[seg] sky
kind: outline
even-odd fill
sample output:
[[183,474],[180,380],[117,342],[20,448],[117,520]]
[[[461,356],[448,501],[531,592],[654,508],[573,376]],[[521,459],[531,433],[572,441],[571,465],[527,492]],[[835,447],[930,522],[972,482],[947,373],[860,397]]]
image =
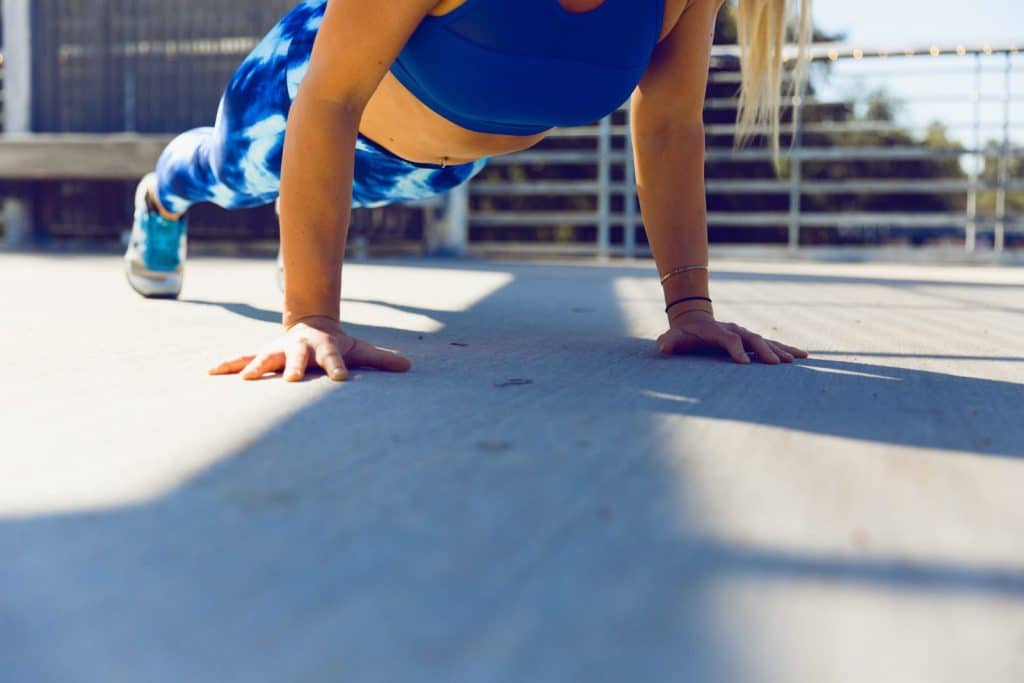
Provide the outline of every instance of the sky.
[[[815,25],[826,31],[846,33],[845,43],[853,47],[920,47],[932,44],[1016,45],[1024,50],[1024,0],[824,0],[814,0]],[[869,60],[841,62],[827,85],[819,83],[819,91],[834,96],[852,96],[880,87],[906,100],[900,120],[920,130],[931,121],[938,120],[948,125],[950,134],[968,145],[972,143],[974,106],[970,100],[975,87],[974,58],[953,56],[907,60]],[[999,100],[1003,92],[1005,57],[982,57],[982,70],[980,114],[982,140],[1002,137],[1003,105]],[[1015,98],[1010,108],[1011,138],[1018,144],[1024,142],[1024,52],[1012,59],[1011,89]],[[914,96],[933,97],[937,94],[950,95],[954,102],[914,102]]]
[[957,42],[1009,42],[1018,41],[1024,48],[1024,4],[1019,0],[906,0],[814,0],[814,12],[816,24],[825,30],[849,32],[848,42],[868,44],[942,41]]

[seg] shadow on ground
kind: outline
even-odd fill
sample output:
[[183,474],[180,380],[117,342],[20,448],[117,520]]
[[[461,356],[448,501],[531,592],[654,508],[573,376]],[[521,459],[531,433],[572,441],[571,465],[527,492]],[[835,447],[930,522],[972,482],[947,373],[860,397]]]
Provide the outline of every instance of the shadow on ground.
[[[820,582],[934,593],[1024,598],[1024,576],[996,567],[743,546],[709,536],[695,519],[680,458],[700,457],[687,443],[667,443],[655,428],[659,421],[698,418],[762,425],[881,444],[921,448],[922,459],[953,451],[1020,457],[1020,384],[821,358],[786,367],[737,366],[715,357],[659,358],[651,340],[631,337],[623,316],[591,317],[595,306],[614,306],[613,268],[583,273],[592,285],[584,298],[525,275],[464,313],[394,307],[438,318],[445,330],[424,337],[388,329],[354,327],[353,334],[410,351],[419,364],[409,377],[355,371],[352,381],[256,436],[250,445],[158,501],[117,510],[0,521],[0,665],[4,681],[137,680],[435,680],[439,681],[692,680],[757,680],[743,651],[743,624],[721,614],[716,597],[721,586],[735,580]],[[277,325],[279,314],[238,302],[191,300],[182,305],[218,305],[235,314]]]

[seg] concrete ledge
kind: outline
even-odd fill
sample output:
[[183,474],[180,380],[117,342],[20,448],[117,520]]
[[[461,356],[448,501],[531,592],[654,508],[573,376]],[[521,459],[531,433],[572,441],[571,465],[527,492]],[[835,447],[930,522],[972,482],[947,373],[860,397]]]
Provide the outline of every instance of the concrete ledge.
[[163,149],[173,137],[168,135],[104,134],[11,134],[0,136],[0,179],[13,180],[115,180],[136,178],[151,170]]

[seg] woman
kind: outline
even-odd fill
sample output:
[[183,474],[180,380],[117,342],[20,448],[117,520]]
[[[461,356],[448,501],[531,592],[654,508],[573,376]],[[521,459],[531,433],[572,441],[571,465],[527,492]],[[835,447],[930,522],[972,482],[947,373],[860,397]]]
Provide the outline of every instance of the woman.
[[[683,353],[710,346],[725,349],[737,363],[749,363],[748,350],[770,365],[808,355],[804,351],[715,319],[708,291],[706,211],[703,180],[704,139],[702,112],[715,19],[724,0],[306,0],[284,17],[246,59],[227,86],[214,127],[192,130],[175,139],[137,189],[135,223],[124,265],[130,284],[144,296],[176,297],[180,290],[186,242],[186,209],[204,200],[229,208],[261,205],[279,197],[284,285],[283,333],[258,353],[228,360],[209,371],[255,379],[282,369],[286,380],[300,380],[313,360],[334,380],[345,380],[352,365],[404,372],[411,366],[406,358],[345,334],[339,318],[342,261],[351,206],[374,206],[442,193],[479,173],[489,157],[532,147],[554,127],[588,124],[618,108],[630,95],[638,193],[648,238],[664,289],[668,330],[657,341],[662,354]],[[739,0],[739,38],[743,49],[738,141],[746,139],[758,124],[769,122],[777,159],[782,40],[786,25],[787,0]],[[805,45],[810,24],[809,0],[802,0],[799,44]]]

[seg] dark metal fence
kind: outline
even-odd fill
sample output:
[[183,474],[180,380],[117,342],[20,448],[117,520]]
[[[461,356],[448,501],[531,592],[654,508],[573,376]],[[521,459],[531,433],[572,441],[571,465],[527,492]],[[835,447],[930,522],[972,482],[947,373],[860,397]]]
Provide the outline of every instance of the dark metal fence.
[[3,112],[4,100],[3,92],[4,74],[4,68],[3,57],[4,53],[3,48],[3,14],[0,10],[0,133],[2,133],[4,129],[4,116]]
[[41,132],[114,132],[121,131],[173,133],[212,122],[221,91],[242,58],[296,0],[174,0],[35,0],[33,23],[35,78],[34,129]]
[[[38,132],[108,132],[175,133],[213,123],[222,90],[241,61],[296,0],[49,0],[33,0],[33,129]],[[40,221],[54,238],[116,239],[131,223],[132,182],[43,182],[36,186],[36,208]],[[277,239],[278,231],[272,207],[228,212],[211,205],[199,205],[190,215],[190,236],[200,239],[247,241]],[[388,212],[358,210],[353,219],[354,237],[408,244],[421,242],[423,210],[390,206]]]

